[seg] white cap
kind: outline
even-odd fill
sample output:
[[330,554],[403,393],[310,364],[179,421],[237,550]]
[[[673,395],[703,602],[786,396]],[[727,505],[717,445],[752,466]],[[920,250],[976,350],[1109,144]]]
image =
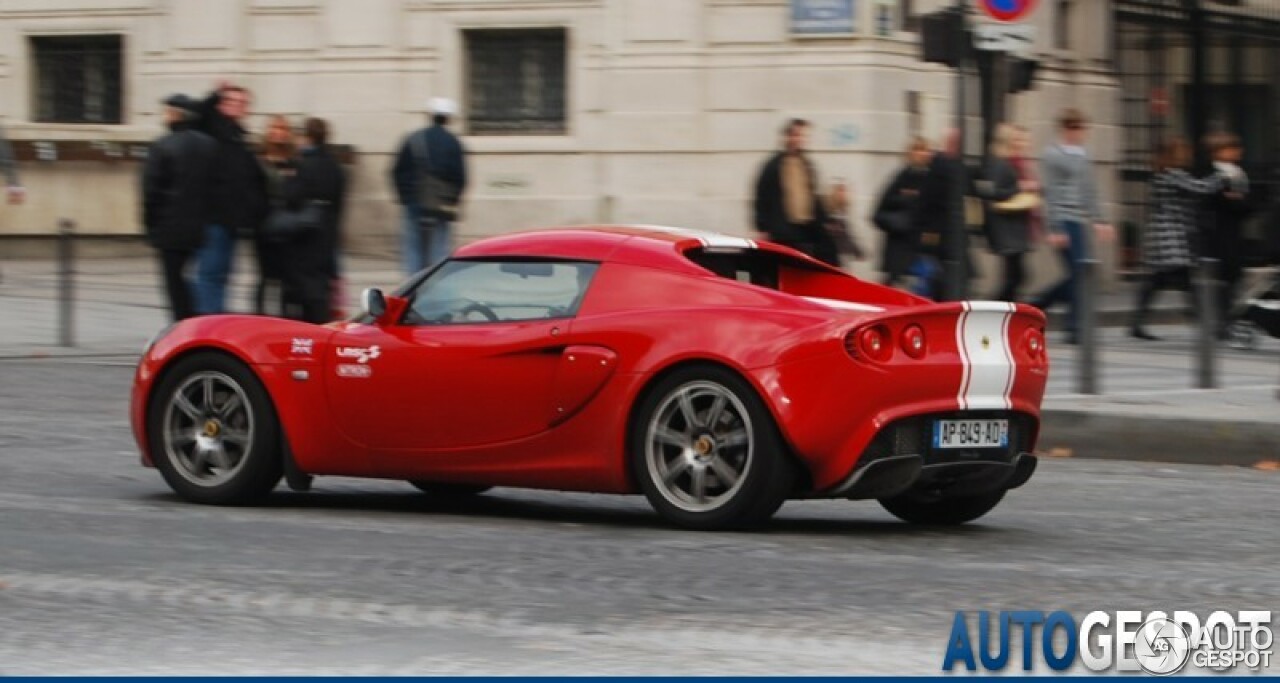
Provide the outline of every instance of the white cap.
[[429,100],[428,107],[430,113],[435,115],[454,116],[457,112],[457,105],[452,99],[440,97],[434,97]]

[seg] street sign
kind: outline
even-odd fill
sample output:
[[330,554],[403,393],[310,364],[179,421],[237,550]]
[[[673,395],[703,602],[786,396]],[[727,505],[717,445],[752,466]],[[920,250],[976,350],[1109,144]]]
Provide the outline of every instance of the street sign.
[[790,0],[790,30],[793,35],[806,36],[848,36],[854,34],[856,13],[855,0]]
[[1035,4],[1035,0],[979,0],[979,4],[987,14],[998,21],[1007,22],[1012,22],[1023,18],[1031,12]]
[[974,45],[976,49],[985,51],[1020,52],[1028,51],[1033,47],[1035,36],[1035,26],[1028,24],[1004,24],[986,23],[973,26]]

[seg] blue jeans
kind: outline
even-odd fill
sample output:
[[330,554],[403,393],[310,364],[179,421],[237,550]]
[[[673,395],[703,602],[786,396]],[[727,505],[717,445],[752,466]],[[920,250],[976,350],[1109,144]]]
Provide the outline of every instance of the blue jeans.
[[231,229],[225,226],[211,224],[205,227],[203,244],[196,253],[197,267],[195,291],[196,297],[196,309],[199,314],[218,314],[226,311],[226,288],[232,269],[235,244],[235,237]]
[[1033,305],[1045,311],[1060,301],[1068,305],[1067,332],[1072,335],[1076,334],[1078,318],[1077,285],[1082,268],[1081,264],[1088,256],[1087,246],[1085,242],[1085,225],[1077,221],[1061,221],[1057,223],[1057,228],[1069,238],[1068,247],[1058,250],[1066,269],[1065,277],[1033,300]]
[[447,221],[436,218],[429,218],[423,221],[421,208],[414,206],[405,206],[403,214],[402,231],[402,253],[403,265],[407,275],[412,275],[426,268],[432,267],[447,258],[451,252],[452,225]]

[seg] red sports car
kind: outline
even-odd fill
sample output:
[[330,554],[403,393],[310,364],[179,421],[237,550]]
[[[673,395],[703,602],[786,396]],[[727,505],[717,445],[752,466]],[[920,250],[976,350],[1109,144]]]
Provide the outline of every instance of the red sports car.
[[689,528],[738,528],[768,519],[787,498],[878,499],[891,513],[911,522],[953,524],[981,517],[1034,472],[1039,409],[1048,373],[1043,314],[1031,307],[993,302],[935,303],[858,279],[784,247],[725,235],[670,228],[604,227],[536,231],[480,240],[388,295],[368,289],[362,318],[323,326],[244,315],[199,317],[174,325],[150,344],[137,369],[130,416],[144,464],[157,467],[177,494],[200,503],[229,504],[252,501],[270,492],[283,477],[295,490],[306,490],[315,474],[404,479],[431,495],[464,496],[503,486],[645,495],[661,516]]

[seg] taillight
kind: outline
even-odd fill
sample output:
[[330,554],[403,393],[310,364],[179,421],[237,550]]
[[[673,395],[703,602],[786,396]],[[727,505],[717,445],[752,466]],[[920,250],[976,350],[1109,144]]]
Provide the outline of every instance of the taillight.
[[850,354],[855,356],[882,362],[888,360],[892,354],[892,342],[888,328],[883,325],[874,325],[853,333],[846,337],[846,347]]
[[1034,360],[1043,360],[1046,356],[1045,338],[1042,330],[1033,328],[1027,330],[1024,336],[1024,347],[1028,356]]
[[926,352],[926,343],[925,334],[922,328],[918,325],[913,324],[906,327],[901,334],[901,346],[904,352],[912,358],[917,359],[923,358]]

